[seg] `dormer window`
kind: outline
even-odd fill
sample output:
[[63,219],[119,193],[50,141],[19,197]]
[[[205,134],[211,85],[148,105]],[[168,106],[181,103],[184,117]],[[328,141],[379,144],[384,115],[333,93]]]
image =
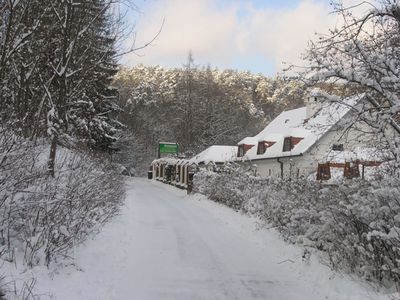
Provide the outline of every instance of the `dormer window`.
[[238,148],[238,152],[237,156],[239,157],[243,157],[244,155],[244,145],[239,145]]
[[258,143],[257,154],[264,154],[266,150],[266,146],[264,142],[265,141],[262,141]]
[[263,154],[265,153],[267,149],[276,143],[275,141],[261,141],[258,143],[257,152],[258,155]]
[[285,152],[291,151],[303,138],[295,137],[289,136],[291,137],[286,137],[284,138],[283,149],[282,151]]
[[285,137],[284,139],[283,148],[283,152],[287,152],[292,150],[292,142],[291,137]]
[[251,149],[254,145],[252,145],[242,144],[238,146],[238,151],[237,156],[239,157],[243,157],[246,153],[247,151]]

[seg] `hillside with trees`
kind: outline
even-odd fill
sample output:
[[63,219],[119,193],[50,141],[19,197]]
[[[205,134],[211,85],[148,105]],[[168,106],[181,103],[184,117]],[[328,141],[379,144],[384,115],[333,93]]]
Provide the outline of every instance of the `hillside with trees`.
[[[10,265],[29,267],[40,265],[50,265],[59,259],[67,257],[74,246],[82,242],[118,212],[126,190],[119,172],[108,158],[118,131],[121,126],[114,116],[119,110],[116,104],[117,91],[111,87],[112,77],[117,72],[116,45],[120,34],[119,27],[121,20],[112,7],[119,2],[112,0],[77,1],[28,0],[11,1],[0,1],[0,224],[0,268]],[[11,278],[5,278],[5,282],[12,286],[0,282],[0,299],[3,291],[13,290],[17,297],[30,292],[31,286],[27,283],[17,287]],[[0,271],[0,279],[4,273]]]
[[271,120],[282,111],[302,106],[306,91],[306,87],[304,83],[293,78],[271,78],[258,74],[248,72],[232,70],[219,70],[209,66],[203,67],[196,65],[190,53],[186,64],[181,68],[167,69],[160,66],[147,66],[139,65],[130,69],[124,68],[117,74],[114,83],[119,92],[118,104],[122,110],[118,120],[127,127],[117,146],[121,151],[117,157],[120,162],[142,174],[157,154],[157,144],[161,141],[179,142],[181,152],[189,156],[198,153],[211,145],[234,145],[244,137],[256,134]]

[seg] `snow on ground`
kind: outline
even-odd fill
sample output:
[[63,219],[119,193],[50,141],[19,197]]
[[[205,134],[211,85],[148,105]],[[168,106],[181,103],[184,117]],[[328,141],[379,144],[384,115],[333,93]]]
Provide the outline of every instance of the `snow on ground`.
[[26,278],[31,273],[37,276],[36,293],[43,299],[94,299],[143,300],[236,299],[305,300],[338,299],[359,300],[374,299],[390,299],[389,296],[376,294],[368,285],[346,276],[334,272],[319,262],[314,254],[307,263],[302,260],[302,248],[284,243],[275,231],[262,228],[256,220],[213,202],[200,195],[186,196],[186,192],[157,182],[134,178],[128,182],[128,196],[121,214],[105,227],[101,233],[74,250],[75,266],[70,266],[50,274],[45,268],[36,268],[25,273]]

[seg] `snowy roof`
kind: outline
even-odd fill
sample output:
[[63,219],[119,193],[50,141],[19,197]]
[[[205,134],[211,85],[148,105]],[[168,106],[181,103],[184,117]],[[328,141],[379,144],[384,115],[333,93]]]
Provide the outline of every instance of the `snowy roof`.
[[[246,160],[263,159],[283,157],[301,155],[311,147],[342,118],[358,103],[364,98],[364,94],[350,97],[338,102],[331,99],[322,104],[320,109],[310,118],[306,120],[307,108],[305,107],[283,112],[276,118],[258,134],[253,137],[247,137],[237,144],[249,144],[256,145],[246,152],[245,156],[240,159]],[[283,151],[283,143],[285,137],[303,138],[291,151]],[[257,154],[257,145],[259,141],[268,141],[275,142],[272,146],[268,147],[264,154]]]
[[221,163],[229,161],[233,161],[236,157],[237,151],[237,146],[229,146],[215,145],[208,148],[202,152],[193,157],[190,161],[192,163],[200,164],[201,163],[207,164],[211,162],[217,163]]
[[247,145],[254,145],[258,143],[258,141],[257,137],[247,137],[245,138],[238,143],[238,145],[246,144]]
[[159,142],[159,144],[164,144],[171,145],[175,145],[178,143],[168,142]]
[[159,158],[152,161],[152,164],[158,163],[170,165],[175,165],[179,160],[178,158],[174,157],[161,157],[163,158]]
[[283,112],[258,134],[256,134],[257,140],[261,140],[270,135],[274,135],[275,138],[285,136],[291,136],[292,131],[300,128],[306,116],[306,107],[296,109],[292,110]]

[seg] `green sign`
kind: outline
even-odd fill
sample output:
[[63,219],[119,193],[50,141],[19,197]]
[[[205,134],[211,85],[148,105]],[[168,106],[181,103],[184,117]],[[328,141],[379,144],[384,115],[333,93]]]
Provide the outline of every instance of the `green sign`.
[[159,143],[159,154],[165,153],[174,154],[178,154],[178,144],[174,143]]

